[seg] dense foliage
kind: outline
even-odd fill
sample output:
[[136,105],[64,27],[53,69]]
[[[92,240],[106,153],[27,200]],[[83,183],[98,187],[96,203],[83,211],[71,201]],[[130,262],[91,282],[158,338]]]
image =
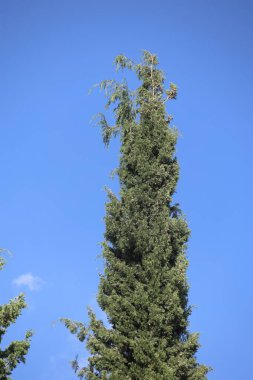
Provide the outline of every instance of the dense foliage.
[[[26,333],[25,339],[21,341],[13,341],[4,349],[0,348],[0,380],[10,380],[12,372],[16,367],[19,363],[24,362],[30,346],[31,330]],[[22,311],[26,306],[24,296],[25,295],[21,294],[10,301],[8,304],[0,305],[0,342],[2,345],[2,341],[8,327],[15,322],[20,315]],[[4,260],[0,256],[0,269],[1,271],[4,265]]]
[[79,377],[91,380],[99,379],[122,380],[206,380],[207,367],[198,363],[195,355],[199,347],[198,335],[188,332],[188,319],[192,309],[188,304],[188,287],[186,272],[188,263],[185,253],[186,244],[189,236],[189,230],[178,204],[173,203],[172,197],[175,191],[179,175],[179,168],[175,153],[178,132],[170,125],[172,118],[166,112],[164,103],[177,97],[177,87],[172,83],[167,91],[164,86],[165,78],[163,72],[159,70],[157,57],[144,50],[142,62],[138,64],[122,55],[118,56],[115,61],[117,69],[130,69],[137,75],[140,85],[136,91],[130,91],[125,80],[121,83],[111,80],[103,81],[100,85],[108,97],[106,108],[114,104],[115,126],[109,126],[104,115],[100,114],[100,124],[102,128],[104,142],[107,146],[111,138],[119,134],[121,142],[120,164],[117,172],[120,183],[120,193],[118,197],[108,190],[109,200],[106,205],[106,224],[105,241],[103,245],[103,256],[105,260],[105,268],[100,280],[98,303],[108,317],[109,327],[96,317],[90,309],[90,322],[87,327],[67,319],[62,319],[71,332],[77,335],[81,341],[87,340],[87,347],[90,352],[87,367],[79,367],[77,360],[72,363]]

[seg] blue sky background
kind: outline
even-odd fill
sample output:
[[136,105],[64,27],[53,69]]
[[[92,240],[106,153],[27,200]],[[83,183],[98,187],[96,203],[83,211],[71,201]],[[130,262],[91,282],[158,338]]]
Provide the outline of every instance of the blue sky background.
[[177,151],[181,169],[181,176],[176,197],[187,217],[192,233],[188,251],[190,266],[188,274],[191,285],[190,300],[196,306],[191,319],[191,330],[200,332],[202,347],[198,355],[201,362],[210,365],[215,369],[207,378],[218,380],[250,379],[252,371],[252,264],[252,220],[253,204],[252,157],[253,117],[252,108],[253,62],[252,44],[253,30],[253,6],[251,1],[243,0],[160,0],[96,1],[74,0],[0,0],[0,69],[1,75],[0,98],[0,175],[1,181],[0,204],[0,246],[10,249],[12,253],[0,277],[0,303],[6,302],[21,291],[25,291],[29,307],[10,330],[5,342],[22,337],[26,329],[33,328],[35,333],[26,365],[20,365],[13,375],[13,380],[76,380],[68,362],[79,352],[85,362],[85,350],[56,320],[62,316],[85,321],[87,304],[97,309],[95,300],[101,263],[97,258],[100,252],[99,242],[103,239],[103,223],[105,195],[103,185],[116,186],[109,177],[110,171],[118,165],[118,143],[114,142],[108,152],[103,146],[99,130],[90,126],[92,116],[103,109],[104,97],[96,92],[88,96],[89,88],[100,80],[116,76],[111,62],[118,53],[124,53],[138,61],[141,49],[147,49],[158,54],[161,66],[166,72],[168,80],[177,83],[179,88],[178,100],[169,106],[169,112],[174,114],[175,122],[181,133]]

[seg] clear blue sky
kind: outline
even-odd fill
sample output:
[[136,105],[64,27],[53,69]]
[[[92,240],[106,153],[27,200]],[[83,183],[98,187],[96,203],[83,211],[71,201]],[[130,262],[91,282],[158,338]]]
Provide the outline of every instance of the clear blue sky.
[[88,97],[88,90],[95,83],[115,75],[112,63],[115,56],[121,52],[138,60],[142,48],[158,54],[162,68],[166,71],[168,80],[177,83],[179,88],[178,100],[169,108],[181,133],[178,149],[181,173],[177,196],[193,232],[188,251],[190,266],[188,274],[191,285],[190,300],[196,306],[191,319],[191,330],[200,332],[202,345],[198,359],[214,368],[208,379],[223,380],[249,379],[252,375],[252,322],[253,304],[252,275],[253,257],[252,253],[253,207],[252,155],[253,121],[252,105],[253,65],[253,6],[250,0],[160,0],[96,1],[74,0],[0,0],[0,68],[1,76],[0,99],[0,172],[1,180],[0,205],[0,246],[13,251],[7,265],[0,275],[1,304],[21,291],[25,291],[29,307],[9,333],[7,341],[22,337],[26,329],[32,328],[36,331],[26,365],[20,365],[13,375],[13,380],[72,380],[76,378],[68,363],[77,352],[85,356],[82,346],[55,320],[62,316],[86,321],[86,305],[96,306],[95,300],[101,263],[97,258],[100,252],[99,242],[103,240],[104,185],[115,186],[109,177],[110,171],[116,167],[118,158],[117,142],[108,152],[103,146],[99,130],[90,126],[90,120],[94,114],[102,110],[104,99],[98,92]]

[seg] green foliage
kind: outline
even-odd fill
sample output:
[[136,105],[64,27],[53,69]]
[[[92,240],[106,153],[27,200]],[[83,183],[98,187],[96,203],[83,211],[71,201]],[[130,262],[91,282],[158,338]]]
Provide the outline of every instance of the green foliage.
[[[30,347],[30,341],[32,336],[32,332],[28,331],[25,336],[25,339],[21,341],[14,341],[10,343],[8,347],[4,348],[5,349],[0,348],[0,380],[11,380],[10,376],[18,364],[22,362],[25,363],[25,357],[27,354]],[[20,295],[10,301],[8,304],[0,305],[0,343],[2,343],[3,338],[6,332],[8,327],[15,322],[17,318],[21,315],[22,311],[26,306],[24,295],[20,293]],[[4,265],[4,261],[2,257],[0,257],[0,269],[2,269]]]
[[109,145],[109,143],[112,137],[116,137],[119,133],[120,129],[118,126],[109,126],[104,115],[105,114],[99,113],[96,117],[100,119],[99,120],[97,124],[101,127],[102,133],[103,141],[106,147],[110,146]]
[[87,330],[84,326],[83,323],[73,321],[69,319],[65,318],[61,318],[60,321],[65,324],[65,325],[72,334],[76,335],[78,339],[82,342],[85,340],[87,334]]
[[199,347],[198,335],[188,332],[188,321],[191,309],[188,303],[188,285],[186,275],[188,263],[185,253],[186,246],[190,231],[177,203],[172,203],[179,175],[179,169],[175,151],[178,133],[170,124],[172,117],[165,112],[165,101],[177,98],[177,86],[171,82],[169,89],[164,88],[165,77],[163,72],[157,68],[158,62],[157,56],[144,50],[141,63],[135,63],[121,54],[115,59],[116,69],[130,69],[136,74],[141,84],[134,92],[128,89],[126,82],[105,81],[100,84],[100,88],[104,90],[108,99],[106,107],[113,105],[115,123],[114,127],[109,126],[104,115],[100,115],[100,123],[105,144],[108,145],[112,137],[120,135],[121,149],[120,163],[117,172],[120,183],[120,193],[118,197],[109,190],[105,221],[106,226],[103,253],[105,264],[104,272],[101,276],[98,295],[98,303],[108,317],[109,328],[89,310],[90,321],[88,326],[64,319],[65,326],[82,341],[86,338],[86,344],[90,354],[87,366],[80,368],[76,360],[73,365],[79,377],[89,380],[101,379],[122,380],[205,380],[209,368],[197,362],[196,353]]

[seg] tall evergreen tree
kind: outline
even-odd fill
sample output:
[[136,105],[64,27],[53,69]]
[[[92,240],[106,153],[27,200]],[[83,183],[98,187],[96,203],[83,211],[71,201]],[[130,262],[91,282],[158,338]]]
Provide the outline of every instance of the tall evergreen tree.
[[109,126],[104,115],[100,114],[100,123],[105,144],[108,145],[111,138],[119,134],[121,142],[121,150],[120,163],[117,172],[120,183],[120,193],[118,197],[108,190],[109,199],[106,205],[106,228],[103,246],[103,256],[105,260],[105,268],[100,280],[98,303],[108,317],[109,328],[89,310],[90,322],[88,326],[63,318],[66,327],[82,341],[86,340],[90,355],[87,366],[82,368],[74,360],[73,365],[79,377],[89,380],[101,379],[122,380],[204,380],[209,369],[197,362],[196,355],[199,346],[197,334],[188,332],[188,321],[192,309],[188,304],[188,286],[186,272],[188,263],[185,253],[186,245],[189,235],[189,229],[178,205],[172,201],[179,175],[179,168],[175,153],[177,138],[177,130],[169,125],[173,118],[166,113],[165,102],[177,97],[177,86],[172,83],[167,91],[164,86],[165,77],[162,71],[158,69],[158,60],[156,55],[144,50],[142,62],[138,64],[120,54],[115,61],[117,69],[131,69],[137,76],[141,84],[136,91],[130,91],[125,80],[121,83],[111,80],[103,81],[99,87],[105,91],[108,99],[106,107],[114,105],[115,125]]
[[[32,335],[31,331],[28,331],[25,336],[25,339],[21,341],[14,341],[10,343],[8,347],[4,348],[5,349],[0,348],[0,380],[11,380],[10,376],[18,364],[25,361],[26,356],[30,347],[30,339]],[[15,322],[20,315],[22,311],[26,306],[24,296],[25,295],[21,294],[10,301],[8,304],[0,305],[0,342],[2,345],[2,341],[8,327]],[[0,270],[2,270],[4,265],[4,261],[2,257],[0,257]]]

